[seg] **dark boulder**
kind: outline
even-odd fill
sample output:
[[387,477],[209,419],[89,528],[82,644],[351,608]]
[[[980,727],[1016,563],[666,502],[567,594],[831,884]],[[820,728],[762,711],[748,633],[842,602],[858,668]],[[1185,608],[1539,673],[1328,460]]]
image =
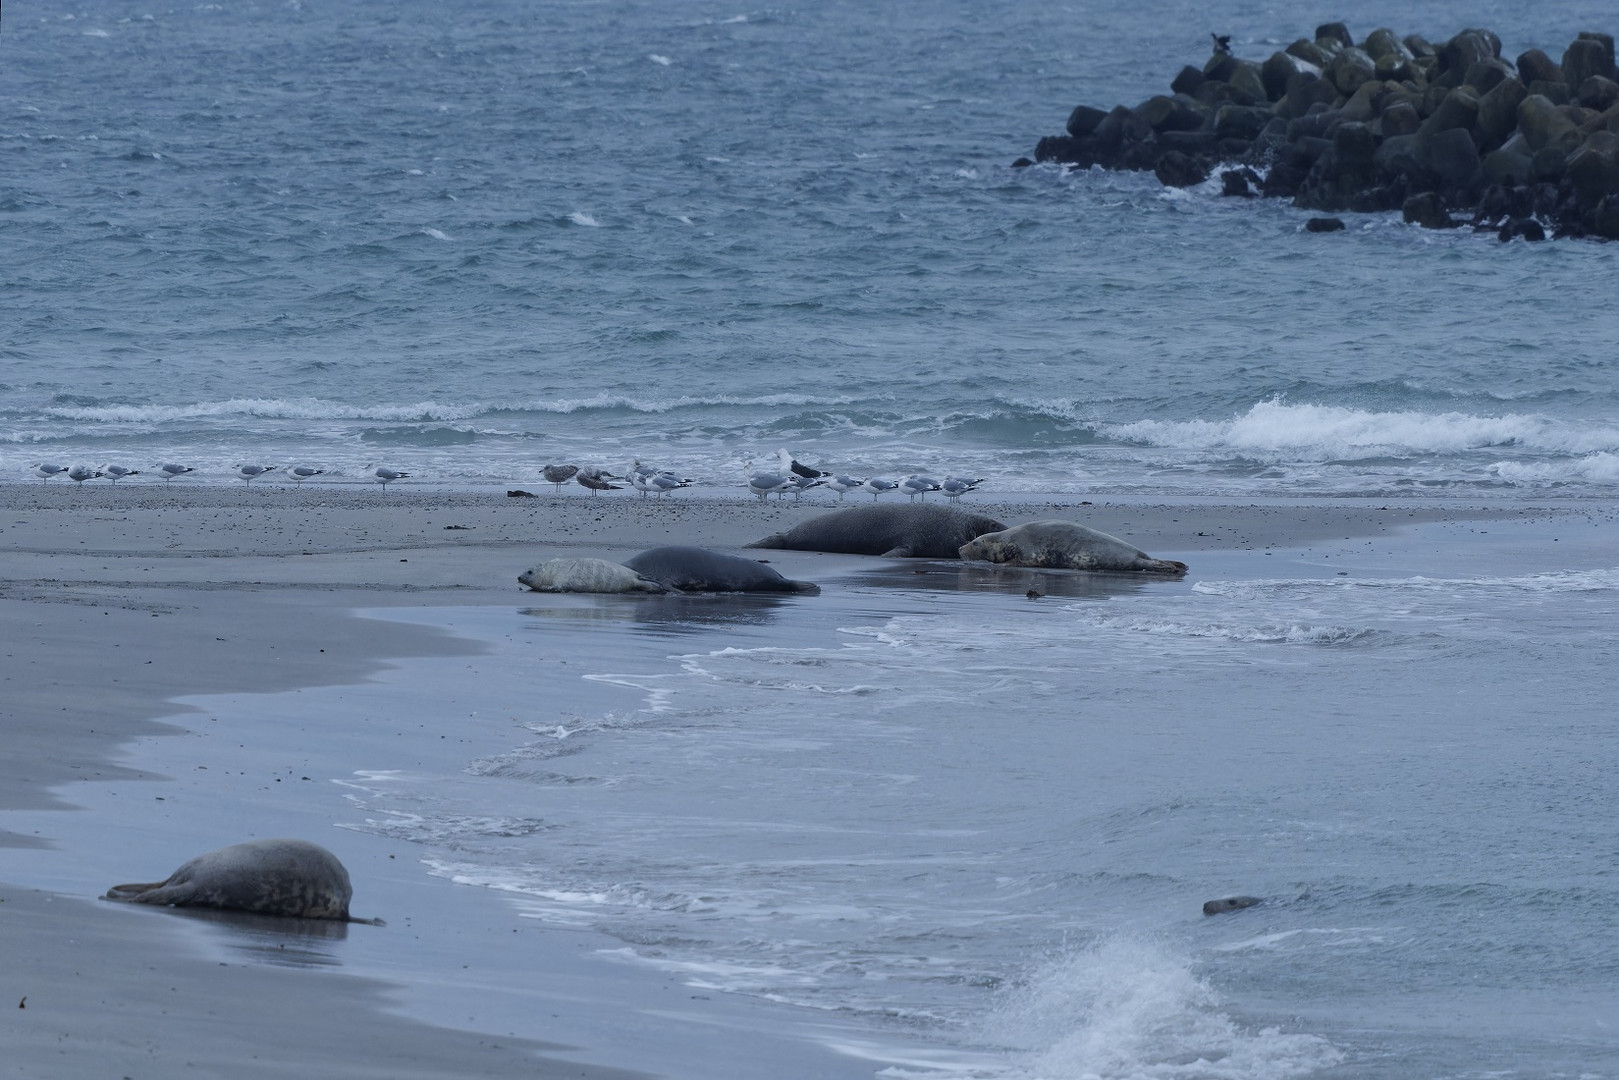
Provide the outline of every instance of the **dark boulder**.
[[1456,223],[1445,209],[1438,195],[1431,191],[1409,196],[1402,206],[1402,217],[1405,222],[1432,229],[1442,229],[1454,227]]
[[1396,36],[1392,30],[1385,28],[1380,28],[1371,32],[1362,43],[1361,48],[1376,62],[1387,56],[1394,56],[1403,61],[1413,59],[1413,54]]
[[1206,161],[1178,151],[1172,150],[1160,156],[1154,169],[1155,177],[1166,187],[1186,188],[1205,182],[1211,171]]
[[1324,69],[1334,54],[1326,51],[1312,41],[1301,38],[1289,45],[1285,51],[1289,54],[1307,62],[1318,69]]
[[1564,83],[1565,79],[1562,69],[1542,51],[1538,49],[1531,49],[1518,57],[1516,64],[1519,77],[1526,86],[1536,81]]
[[1561,64],[1565,82],[1572,90],[1582,85],[1587,78],[1598,76],[1610,79],[1614,78],[1614,62],[1611,43],[1605,46],[1602,41],[1583,36],[1570,43],[1563,55]]
[[1332,61],[1327,68],[1327,74],[1340,93],[1345,96],[1351,95],[1364,83],[1374,78],[1376,73],[1375,61],[1362,50],[1352,47],[1345,47]]
[[1480,186],[1482,176],[1480,158],[1470,133],[1463,128],[1452,128],[1435,133],[1432,137],[1422,141],[1423,163],[1428,172],[1438,183],[1440,190],[1457,193],[1469,192]]
[[1547,239],[1544,227],[1532,217],[1521,217],[1508,220],[1499,230],[1498,237],[1501,242],[1507,242],[1517,237],[1529,242],[1538,242]]
[[1290,79],[1293,75],[1303,72],[1320,79],[1321,68],[1310,62],[1283,51],[1276,51],[1260,68],[1261,81],[1268,99],[1273,102],[1278,101],[1287,93]]
[[1067,133],[1076,138],[1084,138],[1091,135],[1108,114],[1100,109],[1084,105],[1073,108],[1066,125]]
[[1341,48],[1354,47],[1354,42],[1346,25],[1340,21],[1319,25],[1315,31],[1315,40],[1318,46],[1324,43],[1335,43]]
[[1381,117],[1382,133],[1385,138],[1396,136],[1415,134],[1423,122],[1417,110],[1408,100],[1396,100],[1386,106]]
[[1594,74],[1583,82],[1577,91],[1576,100],[1581,106],[1602,112],[1612,108],[1619,100],[1619,83],[1609,78]]
[[1185,65],[1170,84],[1171,92],[1177,94],[1193,94],[1206,80],[1203,72],[1199,69],[1190,65]]
[[1238,169],[1226,170],[1221,173],[1222,196],[1227,197],[1254,198],[1258,193],[1258,189],[1263,180],[1253,169],[1245,167]]
[[1505,79],[1479,98],[1474,131],[1476,139],[1481,149],[1488,150],[1501,146],[1517,128],[1519,107],[1527,96],[1526,86],[1517,78]]

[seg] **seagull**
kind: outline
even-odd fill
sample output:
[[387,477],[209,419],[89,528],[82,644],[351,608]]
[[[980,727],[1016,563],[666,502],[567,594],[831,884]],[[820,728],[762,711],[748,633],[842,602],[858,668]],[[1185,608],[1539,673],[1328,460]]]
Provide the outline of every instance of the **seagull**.
[[800,475],[789,476],[789,486],[788,490],[792,490],[795,495],[795,500],[800,499],[803,492],[817,486],[822,486],[826,482],[819,478],[813,478]]
[[132,470],[126,467],[118,465],[107,465],[103,467],[103,473],[114,483],[125,477],[139,474],[137,470]]
[[829,480],[825,482],[827,486],[838,494],[841,502],[846,493],[860,489],[865,481],[840,474],[834,476]]
[[872,477],[864,481],[860,486],[861,490],[865,491],[873,495],[875,501],[878,496],[896,490],[899,485],[892,481],[876,477]]
[[780,471],[807,478],[816,479],[831,475],[831,474],[804,465],[793,458],[786,448],[782,448],[777,451]]
[[544,479],[554,485],[555,491],[559,494],[564,483],[575,477],[579,470],[578,465],[567,464],[565,465],[545,465],[542,471]]
[[1231,35],[1222,35],[1211,32],[1210,36],[1213,40],[1213,50],[1215,54],[1231,54],[1230,44],[1231,40]]
[[246,464],[239,466],[236,475],[250,486],[252,480],[277,469],[273,466],[267,467],[261,465]]
[[901,493],[908,495],[914,503],[916,496],[921,495],[924,501],[927,492],[940,490],[942,486],[939,482],[928,477],[917,475],[912,475],[900,483],[898,487]]
[[385,490],[388,483],[392,481],[410,476],[412,474],[384,466],[379,466],[374,470],[373,475]]
[[185,466],[174,463],[160,463],[157,467],[162,474],[166,483],[177,477],[193,471],[192,467]]
[[667,493],[688,486],[693,482],[692,478],[682,478],[671,472],[665,471],[659,471],[651,476],[647,482],[647,489],[661,497]]
[[69,471],[67,466],[47,463],[42,463],[36,467],[35,472],[44,482],[56,476]]
[[940,489],[943,495],[951,499],[955,499],[966,493],[976,489],[977,485],[985,481],[983,477],[973,480],[951,477],[947,476],[940,484]]
[[324,473],[324,470],[307,466],[298,466],[287,470],[288,475],[292,476],[295,481],[301,483],[302,481]]
[[754,470],[750,463],[743,469],[747,475],[747,486],[752,493],[758,496],[761,502],[765,502],[769,494],[784,492],[787,488],[795,486],[793,477],[785,473],[766,470]]
[[68,470],[67,474],[70,479],[81,485],[84,481],[100,477],[104,475],[101,471],[96,470],[92,467],[83,465],[75,465]]
[[627,469],[626,476],[632,486],[644,496],[651,490],[650,479],[659,472],[655,467],[641,464],[638,460],[632,460]]
[[574,479],[581,485],[592,491],[593,496],[604,490],[621,490],[623,486],[610,482],[623,478],[614,476],[602,469],[595,467],[585,467],[577,470]]

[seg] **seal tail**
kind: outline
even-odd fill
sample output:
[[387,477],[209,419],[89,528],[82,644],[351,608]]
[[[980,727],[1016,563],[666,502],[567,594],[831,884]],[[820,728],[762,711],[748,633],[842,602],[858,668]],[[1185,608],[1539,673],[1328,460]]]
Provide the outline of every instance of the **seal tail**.
[[786,549],[787,545],[784,534],[777,533],[758,541],[743,545],[747,548],[760,549]]
[[1149,558],[1141,568],[1147,572],[1167,574],[1182,576],[1188,572],[1188,565],[1180,561]]

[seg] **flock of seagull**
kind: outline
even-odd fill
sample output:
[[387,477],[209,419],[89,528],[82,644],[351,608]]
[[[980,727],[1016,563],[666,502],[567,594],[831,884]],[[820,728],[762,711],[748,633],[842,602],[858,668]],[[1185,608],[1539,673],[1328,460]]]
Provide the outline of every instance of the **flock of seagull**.
[[[98,478],[107,478],[113,483],[130,476],[141,475],[141,471],[114,464],[105,465],[98,469],[87,465],[66,466],[52,463],[41,463],[35,467],[34,473],[46,482],[60,475],[79,484]],[[254,464],[243,464],[236,469],[235,476],[250,485],[252,481],[277,471],[279,467]],[[166,461],[153,466],[156,475],[166,482],[196,471],[193,467]],[[408,477],[409,473],[384,466],[377,466],[370,475],[385,487],[392,481]],[[284,473],[298,483],[324,473],[323,469],[306,466],[296,466],[285,469]]]
[[[942,481],[917,473],[898,481],[873,476],[860,478],[824,471],[801,464],[784,448],[778,451],[777,468],[757,468],[750,459],[743,467],[747,489],[763,502],[771,495],[801,497],[805,491],[822,486],[838,494],[840,501],[850,492],[861,491],[876,498],[894,491],[915,500],[935,491],[953,500],[975,489],[984,479],[964,479],[947,475]],[[695,479],[633,460],[621,476],[602,468],[569,464],[545,465],[541,474],[559,492],[570,479],[596,494],[630,487],[644,495],[662,496],[696,483]],[[142,472],[119,465],[92,466],[40,463],[33,471],[45,482],[61,475],[79,485],[99,477],[114,483]],[[243,463],[234,474],[247,485],[278,470],[298,483],[325,474],[325,470],[309,466],[280,467]],[[165,483],[195,471],[192,467],[166,461],[152,467]],[[391,482],[412,475],[386,466],[375,466],[370,475],[385,488]]]
[[[838,494],[840,501],[850,492],[861,491],[876,497],[892,492],[906,495],[913,501],[935,491],[952,500],[975,489],[984,479],[966,479],[949,476],[940,481],[917,473],[897,482],[879,477],[858,478],[820,470],[800,463],[785,448],[778,451],[778,468],[757,468],[750,459],[743,468],[747,489],[763,502],[773,493],[783,499],[789,492],[799,499],[805,491],[824,486]],[[694,479],[636,461],[632,461],[622,477],[601,468],[562,464],[545,465],[542,475],[560,493],[563,485],[572,480],[596,494],[602,491],[622,490],[626,484],[645,495],[663,495],[694,483]]]

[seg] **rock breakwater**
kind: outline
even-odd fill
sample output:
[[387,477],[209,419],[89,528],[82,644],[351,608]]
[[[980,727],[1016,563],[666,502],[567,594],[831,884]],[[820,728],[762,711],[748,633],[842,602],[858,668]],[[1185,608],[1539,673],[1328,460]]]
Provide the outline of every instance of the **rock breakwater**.
[[1089,168],[1152,171],[1164,185],[1183,187],[1204,183],[1218,168],[1226,197],[1285,197],[1301,208],[1332,213],[1402,211],[1405,220],[1435,229],[1463,225],[1497,230],[1502,240],[1560,235],[1619,239],[1619,83],[1611,34],[1582,32],[1556,61],[1538,48],[1512,60],[1502,59],[1500,38],[1487,29],[1466,29],[1439,44],[1377,28],[1357,44],[1344,23],[1328,23],[1262,61],[1238,58],[1220,37],[1203,67],[1185,66],[1164,93],[1132,107],[1076,107],[1063,134],[1040,139],[1033,160]]

